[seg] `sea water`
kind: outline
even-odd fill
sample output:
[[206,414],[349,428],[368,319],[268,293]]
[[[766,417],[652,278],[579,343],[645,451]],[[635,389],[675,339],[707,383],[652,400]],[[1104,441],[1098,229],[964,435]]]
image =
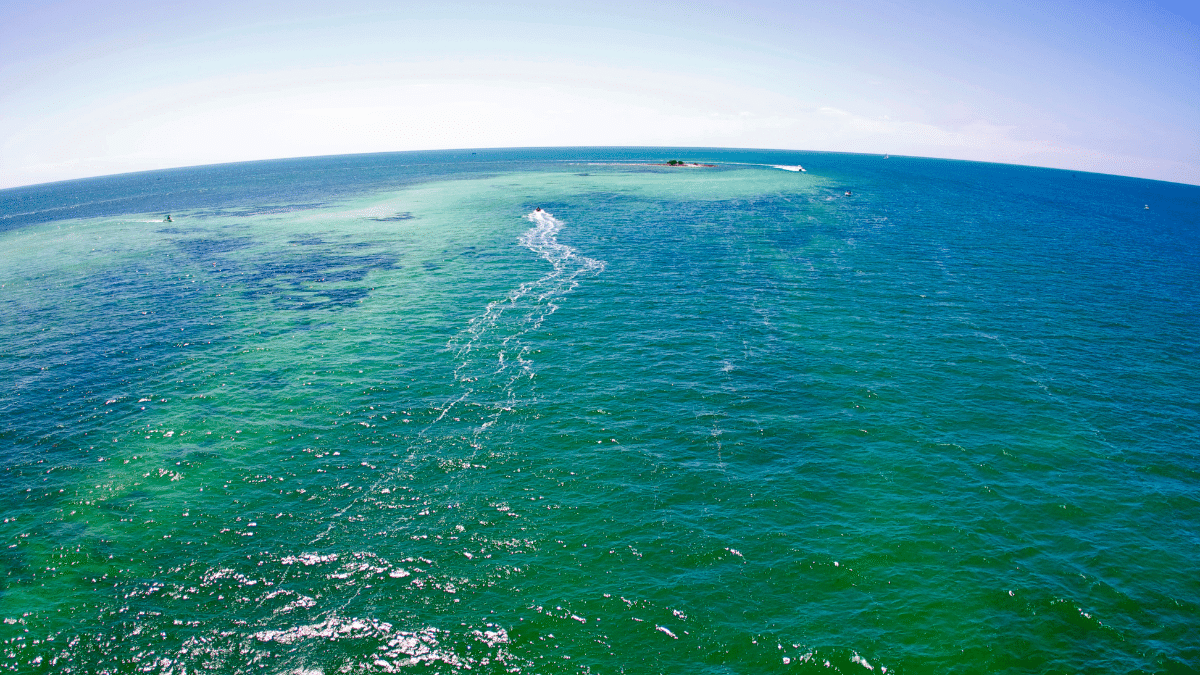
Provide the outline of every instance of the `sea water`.
[[[147,673],[769,673],[1193,672],[1200,663],[1200,188],[1102,175],[927,159],[788,152],[618,148],[387,154],[197,167],[0,191],[0,665],[6,672]],[[716,164],[712,167],[661,167],[667,159]]]

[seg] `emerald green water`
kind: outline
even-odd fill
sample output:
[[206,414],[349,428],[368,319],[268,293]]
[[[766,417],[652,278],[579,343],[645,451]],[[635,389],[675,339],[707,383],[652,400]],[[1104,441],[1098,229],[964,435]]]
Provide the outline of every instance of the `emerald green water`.
[[[1197,188],[1101,176],[930,160],[695,150],[686,159],[718,162],[716,169],[663,169],[518,150],[467,166],[458,158],[314,159],[293,175],[273,163],[177,172],[160,188],[147,173],[117,207],[90,206],[127,188],[78,181],[0,202],[16,224],[0,234],[0,368],[3,378],[0,664],[11,672],[461,672],[587,673],[932,672],[1187,672],[1200,667],[1200,528]],[[301,183],[338,162],[354,166],[317,185]],[[245,195],[249,175],[275,191]],[[804,174],[754,164],[805,164]],[[171,224],[155,209],[175,198]]]

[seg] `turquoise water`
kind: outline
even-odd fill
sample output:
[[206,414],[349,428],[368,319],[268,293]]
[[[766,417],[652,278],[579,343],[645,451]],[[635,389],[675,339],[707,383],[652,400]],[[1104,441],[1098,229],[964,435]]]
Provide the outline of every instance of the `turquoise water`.
[[[1109,176],[927,159],[785,152],[618,148],[420,153],[293,160],[163,171],[0,191],[0,511],[0,663],[7,672],[148,673],[222,672],[795,673],[1191,672],[1200,669],[1200,188]],[[672,158],[717,163],[712,169],[642,166]]]

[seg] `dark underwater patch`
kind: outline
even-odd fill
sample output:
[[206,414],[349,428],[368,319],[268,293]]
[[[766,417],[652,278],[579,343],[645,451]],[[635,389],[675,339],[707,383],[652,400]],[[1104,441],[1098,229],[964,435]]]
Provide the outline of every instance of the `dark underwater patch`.
[[325,240],[318,236],[314,235],[304,237],[295,239],[292,239],[287,243],[302,246],[310,246],[321,245],[327,243]]
[[188,214],[192,217],[203,218],[226,217],[235,217],[239,218],[266,215],[273,215],[320,208],[327,204],[321,202],[306,202],[287,204],[239,207],[235,208],[213,208],[194,211]]
[[224,238],[210,238],[180,239],[175,242],[178,247],[187,253],[195,257],[206,257],[216,254],[226,253],[246,248],[254,244],[253,238],[243,236]]
[[261,263],[252,270],[237,272],[236,279],[246,286],[245,293],[246,297],[268,299],[276,309],[307,311],[318,309],[342,309],[358,303],[368,296],[370,289],[362,287],[348,287],[339,285],[363,282],[373,270],[394,269],[398,267],[399,257],[389,253],[351,254],[336,253],[317,254]]
[[403,212],[402,213],[398,213],[392,216],[380,217],[370,217],[365,219],[378,222],[389,222],[409,220],[416,218],[411,212]]
[[354,305],[369,296],[369,290],[362,288],[327,290],[308,293],[294,293],[277,297],[272,300],[272,304],[278,309],[304,311],[324,309],[341,309]]

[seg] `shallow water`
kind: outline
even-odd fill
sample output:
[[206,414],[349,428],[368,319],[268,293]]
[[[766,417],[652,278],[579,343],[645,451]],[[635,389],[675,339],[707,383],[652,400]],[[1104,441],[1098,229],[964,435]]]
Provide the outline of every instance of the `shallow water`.
[[[0,347],[1,663],[10,672],[393,672],[417,666],[430,672],[623,673],[843,672],[1185,672],[1200,668],[1200,497],[1200,287],[1200,188],[1090,174],[912,158],[719,150],[572,149],[402,154],[281,161],[157,172],[0,191]],[[719,164],[702,170],[632,165],[674,158]]]

